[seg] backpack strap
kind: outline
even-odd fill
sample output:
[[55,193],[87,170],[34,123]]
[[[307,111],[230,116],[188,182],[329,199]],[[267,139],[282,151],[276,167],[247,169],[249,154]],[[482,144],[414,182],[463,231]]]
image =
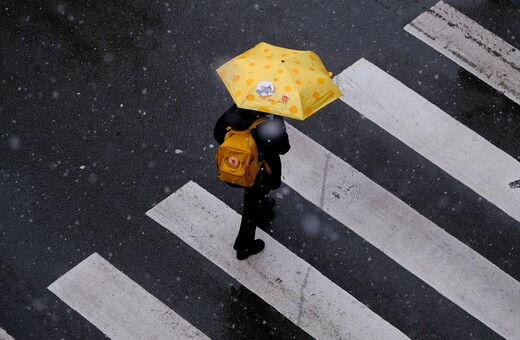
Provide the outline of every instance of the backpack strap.
[[[268,119],[267,117],[263,116],[264,117],[260,117],[247,129],[250,133],[250,131],[263,122]],[[271,170],[269,164],[264,160],[260,161],[260,163],[264,166],[268,174],[271,174]]]
[[271,174],[272,172],[270,167],[268,163],[266,163],[268,162],[264,160],[260,163],[263,164],[268,174]]
[[[247,129],[245,129],[249,132],[257,126],[266,120],[267,120],[267,117],[263,116],[265,117],[260,117]],[[227,133],[228,132],[234,128],[231,126],[227,126],[226,129]]]
[[266,120],[267,120],[267,117],[263,116],[264,117],[260,117],[246,130],[250,132],[253,129],[257,127],[255,126],[257,126]]

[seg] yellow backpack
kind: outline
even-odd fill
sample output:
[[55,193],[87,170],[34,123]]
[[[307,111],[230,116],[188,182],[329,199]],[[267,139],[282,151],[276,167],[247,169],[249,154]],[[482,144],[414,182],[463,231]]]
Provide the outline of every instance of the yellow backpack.
[[218,178],[223,181],[233,185],[245,187],[252,187],[260,169],[261,163],[258,159],[258,151],[256,143],[251,134],[251,130],[268,118],[260,116],[248,129],[240,131],[228,127],[223,143],[219,147],[215,156],[218,172]]

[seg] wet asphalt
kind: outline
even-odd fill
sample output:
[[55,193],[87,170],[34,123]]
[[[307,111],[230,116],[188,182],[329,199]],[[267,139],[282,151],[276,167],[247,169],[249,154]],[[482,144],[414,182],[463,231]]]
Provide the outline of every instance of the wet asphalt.
[[[308,335],[201,255],[143,214],[192,179],[240,213],[242,195],[215,179],[213,122],[233,103],[214,70],[224,62],[261,41],[296,49],[310,49],[319,54],[327,68],[336,75],[361,58],[366,58],[516,159],[520,159],[520,107],[402,29],[406,24],[437,2],[429,0],[240,1],[83,1],[78,3],[58,1],[2,0],[0,12],[0,326],[17,339],[101,339],[105,335],[46,289],[48,285],[95,251],[207,335],[215,339],[305,339]],[[289,122],[512,276],[520,281],[520,224],[342,102],[338,100],[304,122]],[[498,335],[349,230],[284,185],[270,229],[270,235],[413,339],[496,339]],[[453,6],[515,47],[520,49],[520,10],[505,0],[447,0]]]

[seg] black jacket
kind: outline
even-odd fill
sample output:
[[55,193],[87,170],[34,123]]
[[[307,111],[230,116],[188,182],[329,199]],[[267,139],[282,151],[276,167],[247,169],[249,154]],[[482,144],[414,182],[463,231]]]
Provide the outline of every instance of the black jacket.
[[[285,124],[283,118],[279,116],[268,115],[268,119],[251,131],[251,133],[257,145],[259,153],[259,160],[265,160],[268,164],[271,170],[271,184],[273,188],[279,188],[281,181],[281,164],[280,155],[289,151],[290,146]],[[231,126],[234,130],[245,130],[255,122],[259,117],[266,116],[266,113],[238,108],[235,104],[217,120],[214,130],[214,137],[219,144],[222,144],[227,131],[227,127]]]

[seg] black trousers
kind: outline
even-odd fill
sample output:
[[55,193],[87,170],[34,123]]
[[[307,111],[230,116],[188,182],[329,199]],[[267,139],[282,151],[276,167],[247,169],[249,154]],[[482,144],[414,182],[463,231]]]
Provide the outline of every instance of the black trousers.
[[247,250],[250,244],[254,241],[256,228],[261,227],[267,222],[265,215],[267,208],[265,201],[267,196],[272,188],[270,176],[265,169],[261,169],[256,178],[253,186],[245,189],[242,218],[240,228],[234,244],[234,249],[238,251]]

